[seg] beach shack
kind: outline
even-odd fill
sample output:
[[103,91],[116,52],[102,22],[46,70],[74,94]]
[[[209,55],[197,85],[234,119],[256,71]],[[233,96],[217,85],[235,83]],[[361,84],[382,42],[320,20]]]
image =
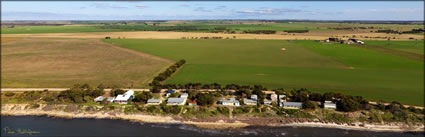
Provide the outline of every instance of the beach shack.
[[158,105],[162,103],[162,100],[160,99],[148,99],[147,102],[148,105]]
[[232,98],[225,100],[221,100],[221,104],[225,106],[240,106],[240,102],[234,98]]
[[259,99],[258,98],[258,97],[256,94],[252,94],[250,98],[250,99],[255,100]]
[[271,100],[273,101],[277,101],[278,97],[278,95],[274,93],[270,95]]
[[123,94],[121,94],[117,95],[117,96],[113,101],[114,103],[123,104],[127,104],[128,102],[128,100],[130,100],[134,98],[134,92],[133,90],[129,90]]
[[186,102],[187,98],[168,98],[167,103],[167,105],[184,105]]
[[323,105],[323,108],[328,109],[336,109],[337,108],[335,103],[332,103],[332,101],[325,101]]
[[187,93],[182,93],[180,96],[180,98],[188,98],[189,94]]
[[301,109],[302,107],[302,102],[281,102],[280,104],[280,108],[281,107],[289,109]]
[[189,106],[197,106],[197,104],[196,100],[189,100],[188,103]]
[[257,105],[257,101],[252,99],[248,99],[244,98],[243,101],[245,102],[242,102],[246,105]]

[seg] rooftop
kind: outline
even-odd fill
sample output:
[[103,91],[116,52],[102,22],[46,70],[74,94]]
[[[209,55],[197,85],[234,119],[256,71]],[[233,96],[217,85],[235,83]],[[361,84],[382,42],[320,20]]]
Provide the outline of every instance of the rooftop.
[[180,103],[185,102],[185,98],[168,98],[167,103]]

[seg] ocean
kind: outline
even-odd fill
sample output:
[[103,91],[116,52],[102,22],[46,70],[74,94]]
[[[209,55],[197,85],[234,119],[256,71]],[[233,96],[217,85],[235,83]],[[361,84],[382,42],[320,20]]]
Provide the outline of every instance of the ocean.
[[57,137],[62,136],[76,136],[111,137],[117,136],[124,137],[136,136],[145,137],[216,137],[240,137],[244,136],[255,137],[321,137],[333,137],[335,136],[342,137],[421,137],[425,136],[424,132],[409,132],[405,133],[391,132],[384,132],[362,131],[345,129],[325,128],[299,127],[258,127],[254,126],[238,129],[214,130],[202,129],[191,125],[175,124],[158,124],[134,122],[123,120],[101,119],[96,119],[82,118],[72,119],[56,118],[44,116],[1,116],[1,127],[2,129],[1,136],[53,136]]

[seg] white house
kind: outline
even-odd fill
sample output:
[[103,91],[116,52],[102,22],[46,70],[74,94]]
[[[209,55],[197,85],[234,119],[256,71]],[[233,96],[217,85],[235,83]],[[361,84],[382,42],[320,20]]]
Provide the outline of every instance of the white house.
[[327,109],[336,109],[336,104],[331,102],[332,101],[325,101],[323,105],[324,108]]
[[147,102],[148,105],[158,105],[162,103],[162,100],[160,99],[148,99]]
[[291,109],[298,109],[302,108],[302,102],[281,102],[280,105],[281,107]]
[[187,93],[182,93],[180,96],[180,98],[188,98],[189,94]]
[[119,94],[113,101],[113,102],[121,104],[127,104],[128,100],[133,99],[134,97],[134,92],[133,90],[129,90],[123,94]]
[[256,94],[252,94],[250,98],[250,99],[255,100],[259,99],[258,98],[258,97]]
[[221,100],[221,104],[225,106],[240,106],[240,102],[234,98],[231,98],[227,100]]
[[184,105],[186,102],[187,98],[168,98],[167,103],[167,105]]
[[270,98],[271,98],[272,101],[277,101],[278,97],[278,95],[276,94],[271,94]]
[[249,105],[257,105],[257,101],[252,99],[248,99],[244,98],[244,100],[243,98],[244,104]]
[[99,96],[95,98],[94,101],[95,102],[102,102],[105,98],[103,96]]

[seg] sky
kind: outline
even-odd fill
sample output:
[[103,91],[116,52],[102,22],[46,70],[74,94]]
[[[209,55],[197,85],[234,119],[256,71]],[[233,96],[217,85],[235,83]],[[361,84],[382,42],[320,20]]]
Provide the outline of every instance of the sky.
[[68,1],[58,1],[54,2],[42,1],[19,1],[15,2],[9,1],[1,1],[1,14],[2,20],[189,20],[212,19],[258,19],[281,20],[289,19],[304,20],[411,20],[424,21],[424,1],[394,2],[389,1],[381,2],[358,1],[356,2],[327,2],[323,1],[317,2],[306,1],[300,2],[280,1],[276,2],[261,2],[235,1],[231,2],[217,1],[200,2],[176,1],[158,2],[128,1],[114,2],[98,1],[94,2],[84,1],[78,1],[74,2]]

